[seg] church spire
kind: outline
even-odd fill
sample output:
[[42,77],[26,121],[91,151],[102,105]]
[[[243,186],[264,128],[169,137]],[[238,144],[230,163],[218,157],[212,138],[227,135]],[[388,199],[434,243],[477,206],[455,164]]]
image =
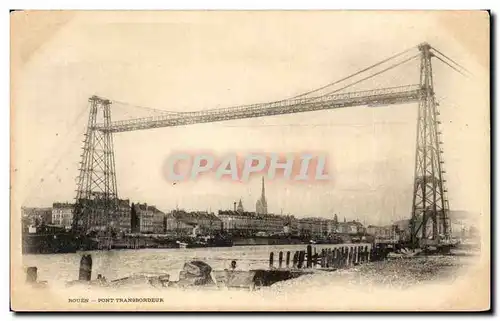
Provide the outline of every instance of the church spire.
[[262,177],[262,187],[261,196],[259,200],[257,200],[256,205],[256,213],[261,214],[267,214],[267,203],[265,195],[265,190],[264,177]]
[[265,190],[264,177],[262,177],[262,191],[261,198],[264,199],[265,199]]
[[237,209],[236,211],[241,213],[244,212],[244,208],[243,207],[241,198],[240,198]]

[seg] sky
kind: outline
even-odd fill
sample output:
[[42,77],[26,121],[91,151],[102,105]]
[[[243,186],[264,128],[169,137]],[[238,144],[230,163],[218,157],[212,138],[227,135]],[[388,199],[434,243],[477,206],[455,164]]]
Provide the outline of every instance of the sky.
[[[342,78],[392,55],[425,41],[462,64],[475,75],[467,79],[433,59],[435,89],[441,113],[446,175],[451,208],[479,213],[489,213],[489,152],[488,29],[485,14],[400,12],[208,12],[135,12],[21,13],[13,18],[12,69],[12,204],[27,206],[47,206],[56,201],[70,201],[74,198],[83,138],[89,110],[88,97],[98,95],[112,100],[112,119],[119,120],[158,115],[150,108],[166,111],[191,111],[271,101],[294,96]],[[292,183],[282,178],[265,182],[269,212],[332,218],[334,214],[372,224],[381,224],[410,217],[414,168],[416,129],[416,103],[375,108],[361,107],[120,133],[114,135],[118,190],[119,196],[135,202],[147,202],[166,212],[176,207],[194,210],[228,209],[241,198],[245,209],[253,211],[260,192],[260,176],[255,176],[247,183],[215,180],[212,176],[175,184],[166,180],[163,173],[165,160],[175,151],[208,152],[222,156],[233,152],[243,155],[254,152],[297,153],[308,151],[326,154],[332,179],[327,182]],[[418,61],[413,62],[357,88],[367,89],[418,83]]]

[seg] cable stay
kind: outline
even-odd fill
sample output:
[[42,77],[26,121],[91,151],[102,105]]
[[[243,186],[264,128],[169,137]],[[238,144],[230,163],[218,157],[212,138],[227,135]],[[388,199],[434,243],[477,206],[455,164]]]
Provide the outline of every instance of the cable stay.
[[139,109],[144,110],[160,113],[183,114],[182,113],[184,112],[172,111],[160,109],[157,109],[149,107],[142,106],[136,105],[121,101],[117,100],[110,99],[110,101],[116,104],[122,105]]
[[361,70],[355,73],[341,79],[323,86],[317,89],[309,91],[305,93],[289,98],[289,99],[293,99],[302,97],[322,90],[340,83],[356,76],[362,73],[381,65],[402,55],[409,52],[409,51],[417,49],[416,48],[416,46],[414,46],[410,48],[383,60],[379,62]]
[[469,78],[471,77],[467,74],[463,72],[457,68],[453,66],[441,58],[442,57],[437,56],[433,56],[448,66],[455,71],[467,78]]
[[362,82],[377,76],[383,73],[395,68],[415,59],[415,58],[419,57],[419,53],[415,55],[398,63],[392,65],[374,74],[368,76],[351,84],[345,86],[341,88],[328,93],[327,95],[330,95],[351,87]]
[[[435,55],[436,53],[442,56],[443,58],[448,60],[456,66],[461,69],[465,72],[469,74],[471,76],[473,75],[470,71],[457,62],[440,51],[436,48],[432,46],[431,45],[431,49],[434,51]],[[443,59],[439,59],[436,55],[434,56],[443,62],[444,62]],[[446,63],[450,66],[451,68],[450,64]]]

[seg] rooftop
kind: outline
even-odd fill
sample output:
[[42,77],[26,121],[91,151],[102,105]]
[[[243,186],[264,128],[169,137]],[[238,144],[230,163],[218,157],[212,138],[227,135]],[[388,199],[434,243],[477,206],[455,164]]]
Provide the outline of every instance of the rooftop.
[[196,211],[188,212],[184,210],[173,210],[169,215],[181,220],[186,221],[207,220],[214,220],[218,221],[220,220],[215,214],[206,212],[207,211]]
[[241,212],[229,210],[219,210],[218,212],[219,216],[232,216],[245,217],[263,219],[279,218],[280,219],[288,219],[293,218],[293,216],[287,215],[281,215],[269,213],[267,214],[258,214],[254,212],[247,212],[245,211]]
[[53,203],[53,208],[73,208],[74,206],[74,204],[70,203],[63,203],[55,202],[57,203]]

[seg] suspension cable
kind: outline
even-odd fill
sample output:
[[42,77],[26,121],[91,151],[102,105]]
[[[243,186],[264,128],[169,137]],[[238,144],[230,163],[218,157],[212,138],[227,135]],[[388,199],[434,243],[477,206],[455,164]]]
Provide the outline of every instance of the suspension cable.
[[136,105],[131,104],[126,102],[115,100],[110,99],[111,102],[121,105],[123,105],[135,108],[142,109],[155,112],[161,113],[166,114],[164,113],[179,114],[183,114],[184,112],[171,111],[165,110],[156,109],[148,107]]
[[[330,95],[332,94],[340,91],[353,86],[359,83],[374,77],[380,74],[397,67],[414,59],[418,57],[420,55],[418,54],[417,54],[405,60],[386,68],[376,73],[359,80],[351,84],[347,85],[343,87],[330,92],[324,95],[325,96]],[[316,97],[314,98],[318,98],[320,97]]]
[[407,49],[401,52],[383,60],[375,64],[361,70],[355,73],[336,81],[328,84],[317,89],[289,98],[289,99],[293,99],[302,97],[321,90],[326,88],[337,84],[341,82],[349,79],[369,70],[387,62],[392,59],[396,58],[416,48],[415,46],[412,47]]

